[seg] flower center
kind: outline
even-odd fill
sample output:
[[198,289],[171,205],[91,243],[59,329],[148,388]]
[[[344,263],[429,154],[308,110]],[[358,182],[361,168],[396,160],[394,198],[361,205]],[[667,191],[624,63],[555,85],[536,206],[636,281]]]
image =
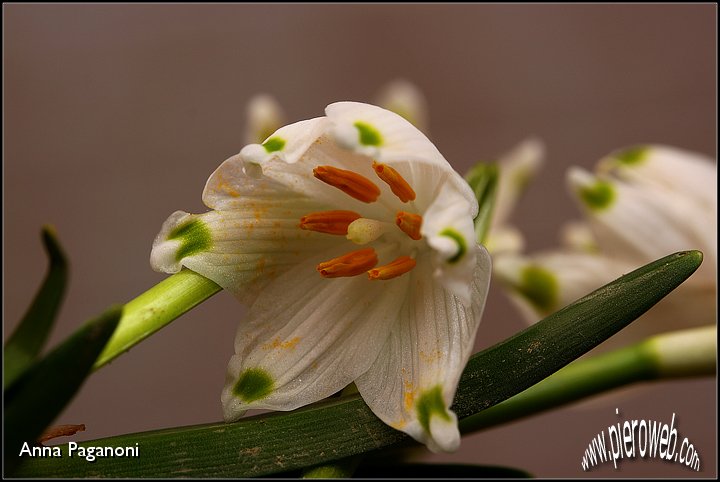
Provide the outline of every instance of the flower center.
[[[366,244],[374,241],[383,235],[394,230],[392,223],[363,217],[354,211],[342,210],[331,210],[307,214],[300,219],[300,229],[335,235],[344,235],[356,244]],[[324,278],[347,277],[367,273],[370,280],[390,280],[411,271],[417,263],[411,256],[404,255],[385,265],[376,267],[379,261],[375,249],[370,247],[353,251],[339,257],[320,263],[316,269]],[[332,166],[318,166],[312,170],[314,176],[325,183],[364,203],[374,203],[382,193],[373,181],[353,171],[339,169]],[[403,203],[415,200],[416,194],[407,181],[391,166],[373,161],[372,168],[379,178],[387,184],[394,195]],[[415,242],[423,238],[420,232],[422,221],[421,215],[401,210],[396,212],[394,225]]]

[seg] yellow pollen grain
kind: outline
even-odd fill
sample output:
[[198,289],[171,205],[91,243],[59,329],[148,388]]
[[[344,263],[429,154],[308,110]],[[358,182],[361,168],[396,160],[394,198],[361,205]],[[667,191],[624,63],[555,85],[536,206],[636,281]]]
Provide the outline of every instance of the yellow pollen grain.
[[414,402],[415,397],[413,392],[405,392],[404,395],[404,402],[405,410],[409,411],[412,407]]
[[407,425],[407,421],[403,419],[399,420],[400,421],[390,423],[389,425],[393,428],[398,429],[396,430],[401,430]]
[[419,356],[422,361],[426,363],[431,364],[438,361],[442,358],[442,352],[439,350],[435,350],[431,352],[420,351]]
[[277,337],[271,342],[263,345],[263,349],[267,350],[274,349],[290,350],[294,350],[297,345],[301,339],[300,337],[295,337],[290,340],[286,341],[282,341]]

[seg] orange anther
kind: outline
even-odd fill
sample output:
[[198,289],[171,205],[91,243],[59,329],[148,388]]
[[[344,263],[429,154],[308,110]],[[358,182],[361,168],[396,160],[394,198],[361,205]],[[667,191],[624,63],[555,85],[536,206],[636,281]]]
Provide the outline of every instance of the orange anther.
[[326,278],[346,277],[355,276],[363,273],[373,268],[378,262],[377,254],[373,248],[367,248],[351,252],[337,258],[318,264],[316,268],[320,275]]
[[404,178],[393,168],[385,164],[380,164],[374,161],[372,166],[377,175],[389,186],[394,194],[404,203],[415,199],[416,195],[414,191]]
[[371,269],[367,272],[370,280],[388,280],[402,275],[413,269],[416,265],[416,261],[412,258],[408,256],[400,256],[392,262],[386,265]]
[[420,240],[422,237],[420,233],[422,222],[422,218],[420,215],[409,213],[402,211],[398,211],[396,215],[396,225],[413,240]]
[[311,213],[305,216],[300,219],[300,228],[306,230],[314,231],[324,233],[340,235],[347,235],[348,231],[348,226],[354,221],[360,218],[361,215],[352,211],[336,210],[326,211]]
[[375,202],[380,194],[380,189],[371,181],[365,177],[352,171],[344,170],[329,166],[319,166],[313,169],[313,173],[315,177],[324,182],[343,191],[350,196],[365,203]]

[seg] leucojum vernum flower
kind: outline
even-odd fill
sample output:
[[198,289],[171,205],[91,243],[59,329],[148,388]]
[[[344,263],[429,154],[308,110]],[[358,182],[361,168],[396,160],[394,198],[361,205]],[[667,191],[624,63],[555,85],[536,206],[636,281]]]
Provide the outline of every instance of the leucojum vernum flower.
[[471,353],[488,290],[492,262],[486,250],[475,242],[473,219],[479,209],[474,194],[425,135],[399,115],[369,104],[342,102],[329,105],[324,116],[281,127],[261,144],[251,144],[222,164],[208,179],[202,198],[211,211],[198,215],[177,211],[166,220],[153,246],[151,262],[154,269],[173,274],[184,266],[218,283],[250,306],[248,317],[240,323],[222,397],[225,420],[234,421],[251,408],[289,410],[326,398],[353,382],[370,409],[384,422],[426,444],[433,452],[455,450],[460,443],[456,415],[449,409],[462,371]]
[[603,158],[598,164],[594,174],[577,167],[569,169],[567,178],[570,189],[585,214],[585,221],[568,223],[562,231],[563,248],[527,256],[509,253],[496,257],[494,273],[510,288],[511,297],[529,322],[534,322],[568,304],[588,292],[637,267],[673,252],[696,248],[703,252],[705,260],[696,273],[654,308],[623,330],[622,335],[606,341],[603,346],[640,339],[654,333],[715,323],[716,310],[717,222],[717,171],[715,162],[706,156],[663,145],[645,145],[618,150]]

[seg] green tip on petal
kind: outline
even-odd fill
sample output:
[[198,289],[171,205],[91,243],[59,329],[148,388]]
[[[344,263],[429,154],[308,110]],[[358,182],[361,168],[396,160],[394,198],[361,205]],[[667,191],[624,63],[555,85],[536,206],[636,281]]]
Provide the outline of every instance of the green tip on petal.
[[380,146],[382,143],[382,137],[379,131],[369,124],[360,121],[353,123],[359,132],[359,140],[362,145],[371,146]]
[[552,313],[557,309],[558,299],[558,283],[554,274],[546,269],[536,265],[528,265],[522,271],[520,277],[520,282],[516,288],[535,309],[543,313]]
[[418,420],[426,432],[430,433],[430,421],[433,416],[437,416],[450,422],[451,418],[446,409],[442,394],[442,387],[439,385],[431,389],[422,393],[416,404]]
[[592,210],[604,210],[611,206],[615,198],[615,190],[611,183],[604,181],[597,181],[590,185],[579,187],[578,193],[583,203]]
[[274,386],[274,382],[270,374],[266,371],[260,368],[250,368],[242,372],[233,389],[234,394],[240,398],[243,402],[248,403],[265,398],[272,392]]
[[180,261],[184,258],[210,249],[212,242],[212,237],[210,231],[204,222],[198,219],[194,219],[173,229],[168,236],[168,240],[179,240],[181,243],[175,255],[176,261]]
[[458,247],[457,253],[452,257],[447,260],[451,264],[458,262],[464,255],[467,251],[467,244],[465,239],[460,233],[455,230],[451,228],[447,228],[442,231],[439,234],[450,238],[455,241]]
[[650,151],[650,147],[646,146],[636,146],[617,152],[612,156],[621,164],[631,166],[639,164],[646,160]]
[[285,140],[279,137],[275,136],[268,139],[262,144],[266,151],[270,153],[282,150],[286,144]]

